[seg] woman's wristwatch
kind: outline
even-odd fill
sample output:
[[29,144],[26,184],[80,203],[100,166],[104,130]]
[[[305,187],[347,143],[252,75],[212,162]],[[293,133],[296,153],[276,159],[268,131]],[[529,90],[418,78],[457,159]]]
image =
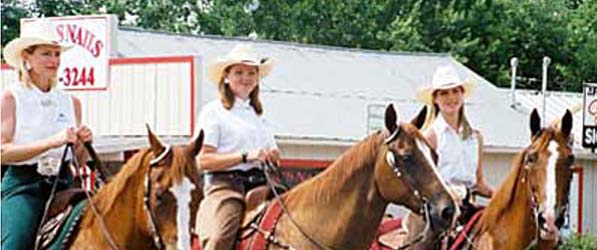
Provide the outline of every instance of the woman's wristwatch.
[[242,163],[247,163],[247,159],[248,153],[246,152],[244,152],[241,154],[242,158]]

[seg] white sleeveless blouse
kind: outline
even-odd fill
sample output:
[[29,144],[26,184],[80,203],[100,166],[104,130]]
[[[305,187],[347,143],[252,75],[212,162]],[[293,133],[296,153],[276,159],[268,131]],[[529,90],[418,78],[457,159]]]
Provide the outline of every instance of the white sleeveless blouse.
[[[15,83],[10,90],[14,96],[15,102],[15,123],[13,139],[13,143],[18,144],[24,144],[48,138],[65,129],[71,127],[76,127],[76,119],[73,101],[70,95],[61,90],[53,88],[48,92],[43,92],[34,86],[28,87],[20,83]],[[11,163],[15,165],[33,164],[43,157],[61,157],[65,147],[51,149],[40,155],[22,162]]]
[[470,187],[476,183],[476,171],[479,159],[478,150],[478,139],[474,134],[465,140],[462,139],[461,130],[457,132],[447,124],[440,113],[430,128],[435,132],[437,140],[438,166],[438,170],[441,176],[446,182],[454,184],[463,184]]

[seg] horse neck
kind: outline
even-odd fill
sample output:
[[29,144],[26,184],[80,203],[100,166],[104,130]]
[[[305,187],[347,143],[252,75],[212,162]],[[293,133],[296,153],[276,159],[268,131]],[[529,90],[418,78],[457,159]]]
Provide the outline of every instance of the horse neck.
[[[147,247],[147,242],[152,242],[148,232],[148,223],[143,206],[144,184],[144,179],[149,167],[147,155],[147,151],[142,151],[129,160],[121,169],[119,173],[94,196],[93,201],[102,217],[109,232],[118,246],[125,246],[133,248],[142,248]],[[85,211],[96,226],[95,229],[100,231],[98,235],[102,235],[101,231],[101,227],[98,223],[98,219],[90,208]]]
[[504,182],[497,191],[485,210],[480,220],[480,227],[479,234],[486,232],[496,232],[504,236],[505,234],[510,242],[530,242],[537,228],[529,227],[529,222],[534,222],[534,216],[532,204],[532,196],[528,181],[528,177],[523,163],[523,154],[519,154],[516,158],[513,168]]
[[[361,249],[368,247],[376,232],[377,227],[383,216],[387,203],[381,196],[377,189],[374,177],[374,170],[380,147],[383,142],[383,136],[375,134],[351,148],[322,173],[291,190],[286,197],[288,208],[294,219],[303,227],[304,231],[312,235],[316,235],[327,245],[342,249],[350,248]],[[309,211],[317,211],[315,214]]]

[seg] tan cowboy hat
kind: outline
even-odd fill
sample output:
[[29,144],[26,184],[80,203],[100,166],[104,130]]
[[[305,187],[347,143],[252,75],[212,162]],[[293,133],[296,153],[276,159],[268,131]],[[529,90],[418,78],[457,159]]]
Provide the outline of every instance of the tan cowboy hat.
[[215,83],[218,84],[222,77],[226,68],[232,65],[237,64],[243,64],[258,67],[259,77],[261,79],[268,75],[271,71],[273,64],[273,60],[270,58],[262,58],[258,56],[251,45],[239,44],[229,52],[224,57],[218,58],[213,61],[208,65],[207,72],[209,79]]
[[63,52],[73,47],[60,43],[60,38],[56,33],[56,27],[47,20],[43,19],[34,21],[23,22],[21,26],[21,31],[19,37],[9,42],[5,47],[3,53],[5,59],[7,63],[16,69],[19,69],[23,62],[22,55],[23,50],[35,45],[50,45],[59,46]]
[[473,79],[471,78],[464,80],[461,79],[457,71],[453,67],[449,66],[439,66],[436,70],[433,76],[431,85],[423,88],[417,93],[417,99],[426,104],[431,105],[433,101],[433,97],[432,96],[434,91],[439,90],[455,88],[455,87],[462,86],[464,89],[463,97],[466,99],[475,89],[476,85]]

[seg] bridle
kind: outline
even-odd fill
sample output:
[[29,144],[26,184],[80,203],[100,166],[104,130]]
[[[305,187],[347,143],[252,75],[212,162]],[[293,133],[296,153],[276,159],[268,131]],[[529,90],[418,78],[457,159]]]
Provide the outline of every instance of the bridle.
[[[540,235],[540,230],[545,230],[544,224],[545,220],[541,214],[540,205],[537,198],[536,191],[532,184],[531,184],[529,180],[528,185],[531,195],[531,206],[533,213],[535,225],[536,230],[533,239],[525,249],[525,250],[530,249],[536,245],[539,241]],[[569,210],[568,194],[566,194],[566,203],[560,211],[556,211],[558,215],[556,219],[556,226],[559,230],[564,224],[569,222],[568,215],[569,217],[568,208]],[[521,179],[521,181],[523,184],[527,182],[527,178],[532,167],[529,161],[534,161],[529,158],[531,147],[534,144],[532,143],[524,151],[524,157],[523,161],[524,167]],[[575,155],[572,153],[566,158],[565,167],[571,169],[574,163]],[[533,142],[542,134],[544,130],[540,130],[534,138]]]
[[[422,194],[417,187],[416,183],[413,177],[407,173],[403,173],[399,166],[396,162],[394,154],[392,151],[388,150],[386,156],[386,160],[389,165],[392,169],[397,178],[401,179],[413,192],[413,194],[418,201],[420,202],[421,206],[420,214],[424,214],[424,218],[426,223],[424,230],[412,241],[405,244],[397,248],[392,248],[392,250],[400,250],[409,248],[421,241],[425,239],[425,235],[431,229],[432,219],[430,213],[429,199]],[[401,131],[401,127],[399,125],[394,132],[384,140],[384,144],[389,145],[399,136]],[[413,160],[409,157],[405,157],[404,161],[408,161]],[[444,232],[442,235],[446,233]],[[442,237],[440,234],[440,238]]]
[[149,162],[149,169],[145,178],[144,185],[144,208],[146,212],[149,219],[150,225],[150,233],[153,240],[154,245],[158,250],[164,249],[164,242],[158,228],[158,223],[156,215],[152,212],[150,198],[152,186],[151,185],[151,173],[153,168],[159,165],[170,153],[171,149],[170,145],[165,145],[163,151]]

